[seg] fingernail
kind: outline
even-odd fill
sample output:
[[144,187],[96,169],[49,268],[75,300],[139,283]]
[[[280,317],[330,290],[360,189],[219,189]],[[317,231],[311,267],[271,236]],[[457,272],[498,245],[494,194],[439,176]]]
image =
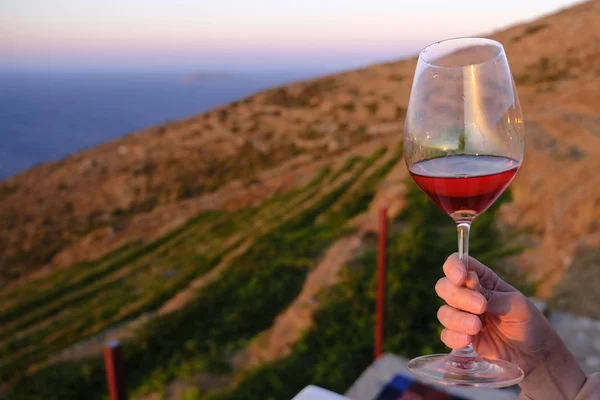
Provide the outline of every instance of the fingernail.
[[454,268],[450,273],[451,276],[454,281],[459,281],[463,278],[464,274],[464,272],[462,269],[458,268]]
[[473,295],[470,300],[470,305],[475,312],[479,312],[483,309],[484,303],[484,302],[483,298],[477,295]]
[[475,325],[475,321],[471,318],[464,318],[462,321],[462,325],[465,330],[470,333],[471,332],[474,330]]

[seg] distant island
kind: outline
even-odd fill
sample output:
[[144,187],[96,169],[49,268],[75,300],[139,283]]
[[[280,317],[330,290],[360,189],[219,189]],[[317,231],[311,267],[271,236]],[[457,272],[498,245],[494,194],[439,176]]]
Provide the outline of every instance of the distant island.
[[195,82],[218,81],[231,80],[239,78],[237,75],[225,72],[213,71],[201,71],[199,72],[195,72],[184,75],[180,80],[180,82],[186,84]]

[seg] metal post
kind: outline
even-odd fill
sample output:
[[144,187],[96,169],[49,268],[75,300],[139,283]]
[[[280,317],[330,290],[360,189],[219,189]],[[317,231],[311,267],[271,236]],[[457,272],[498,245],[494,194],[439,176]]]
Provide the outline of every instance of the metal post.
[[378,359],[383,352],[385,317],[386,287],[386,269],[387,247],[387,207],[381,207],[379,215],[379,227],[377,269],[377,286],[376,309],[375,345],[374,350],[374,358]]
[[118,340],[114,340],[106,343],[104,350],[104,355],[109,395],[109,400],[127,400],[127,392],[125,370],[125,364],[121,346]]

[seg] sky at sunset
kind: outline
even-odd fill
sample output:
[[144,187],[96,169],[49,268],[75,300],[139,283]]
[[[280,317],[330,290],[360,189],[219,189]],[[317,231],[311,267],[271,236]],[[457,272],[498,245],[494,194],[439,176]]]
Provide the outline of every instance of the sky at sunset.
[[484,34],[519,22],[523,22],[574,4],[568,0],[462,0],[458,1],[440,0],[205,0],[106,0],[98,1],[76,0],[0,0],[0,68],[103,69],[190,69],[267,70],[296,68],[341,69],[413,54],[428,43],[450,37]]

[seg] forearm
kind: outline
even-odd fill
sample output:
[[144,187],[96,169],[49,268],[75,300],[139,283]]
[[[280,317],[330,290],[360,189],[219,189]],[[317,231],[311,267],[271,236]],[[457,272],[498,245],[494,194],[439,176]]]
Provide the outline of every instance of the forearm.
[[553,345],[548,347],[547,355],[525,378],[520,384],[524,398],[530,398],[535,400],[542,399],[552,400],[559,399],[573,400],[577,395],[585,383],[586,379],[586,375],[570,352],[561,340],[557,337]]

